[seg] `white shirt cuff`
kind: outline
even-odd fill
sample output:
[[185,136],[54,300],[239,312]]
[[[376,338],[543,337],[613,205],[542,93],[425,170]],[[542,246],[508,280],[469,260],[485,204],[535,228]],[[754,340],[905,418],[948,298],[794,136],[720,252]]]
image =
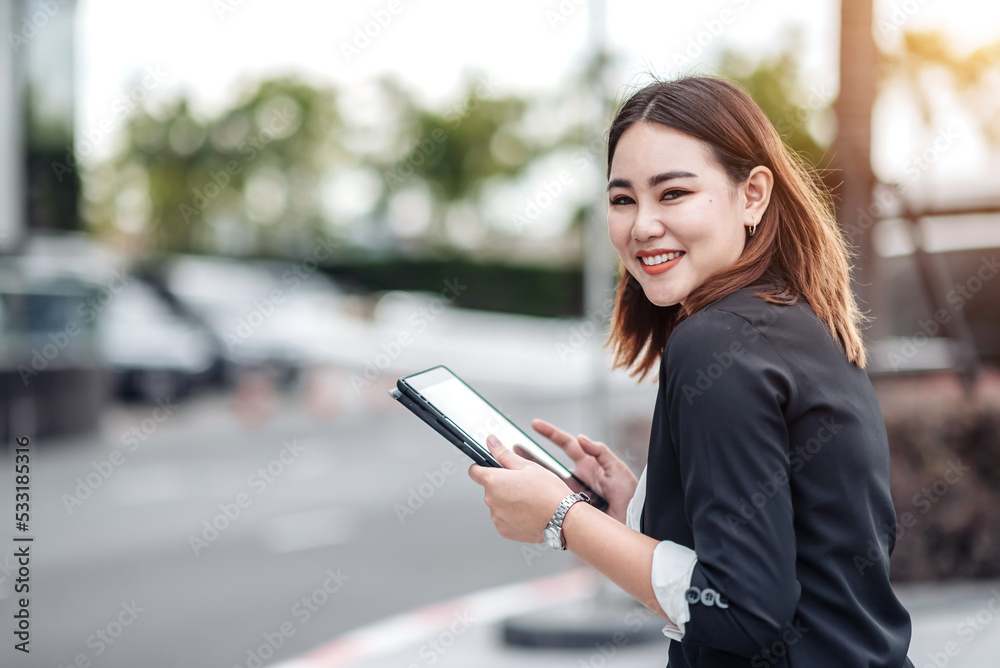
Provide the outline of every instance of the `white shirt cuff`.
[[652,562],[651,579],[654,594],[660,606],[669,619],[663,630],[664,635],[674,640],[681,641],[685,632],[685,624],[690,618],[689,605],[684,594],[689,588],[697,559],[694,551],[686,547],[671,541],[661,541],[655,549]]

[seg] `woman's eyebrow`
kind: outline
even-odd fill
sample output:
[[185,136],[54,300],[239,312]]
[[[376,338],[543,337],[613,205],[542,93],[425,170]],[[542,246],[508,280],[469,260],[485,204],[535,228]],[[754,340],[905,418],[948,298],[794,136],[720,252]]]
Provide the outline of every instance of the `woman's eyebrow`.
[[[676,170],[661,173],[653,176],[648,179],[648,186],[652,188],[666,181],[681,178],[697,178],[697,175],[686,171]],[[607,188],[608,191],[615,187],[632,188],[631,181],[621,178],[617,178],[610,181]]]
[[658,174],[652,177],[647,181],[650,188],[654,187],[664,182],[673,179],[698,177],[694,174],[689,172],[677,170],[679,171],[670,171]]

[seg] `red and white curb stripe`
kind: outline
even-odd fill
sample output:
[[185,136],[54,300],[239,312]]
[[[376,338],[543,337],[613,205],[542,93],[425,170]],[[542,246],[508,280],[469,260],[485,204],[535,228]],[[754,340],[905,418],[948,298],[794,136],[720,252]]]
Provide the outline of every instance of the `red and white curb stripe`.
[[585,598],[595,591],[597,580],[592,570],[585,568],[577,568],[565,573],[483,591],[395,616],[351,632],[340,638],[307,654],[279,664],[274,664],[272,668],[340,668],[392,654],[411,646],[416,646],[448,630],[460,616],[473,618],[477,625],[497,623],[505,618],[549,606]]

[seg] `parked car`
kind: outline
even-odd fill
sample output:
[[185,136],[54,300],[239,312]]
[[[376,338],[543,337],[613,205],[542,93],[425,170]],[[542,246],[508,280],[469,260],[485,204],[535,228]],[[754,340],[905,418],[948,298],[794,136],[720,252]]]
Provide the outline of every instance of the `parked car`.
[[162,292],[183,312],[201,322],[214,339],[225,368],[225,377],[231,381],[244,372],[267,372],[286,383],[292,382],[304,367],[338,360],[338,339],[357,334],[358,324],[343,312],[340,292],[332,282],[316,270],[306,271],[300,266],[283,262],[254,262],[223,258],[180,256],[168,259],[149,269],[148,274]]
[[115,390],[120,396],[135,397],[149,401],[161,398],[184,396],[194,385],[209,379],[220,357],[217,342],[200,324],[175,312],[155,289],[139,279],[133,279],[109,302],[101,314],[98,327],[99,350],[106,366],[112,375]]

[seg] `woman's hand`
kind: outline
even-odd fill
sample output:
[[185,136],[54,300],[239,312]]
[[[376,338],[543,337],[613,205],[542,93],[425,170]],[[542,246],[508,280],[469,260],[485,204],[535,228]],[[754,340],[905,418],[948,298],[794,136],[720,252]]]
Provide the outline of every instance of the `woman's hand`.
[[532,420],[533,429],[564,450],[575,464],[574,474],[609,502],[607,514],[625,524],[627,507],[636,489],[638,482],[636,477],[629,467],[616,456],[605,444],[592,441],[584,435],[574,438],[568,433],[540,419]]
[[491,435],[486,439],[491,453],[504,468],[500,469],[473,464],[469,469],[470,478],[485,488],[484,499],[491,512],[491,518],[501,536],[511,540],[528,543],[537,543],[545,541],[542,533],[562,499],[572,493],[569,487],[556,475],[547,469],[512,452]]

